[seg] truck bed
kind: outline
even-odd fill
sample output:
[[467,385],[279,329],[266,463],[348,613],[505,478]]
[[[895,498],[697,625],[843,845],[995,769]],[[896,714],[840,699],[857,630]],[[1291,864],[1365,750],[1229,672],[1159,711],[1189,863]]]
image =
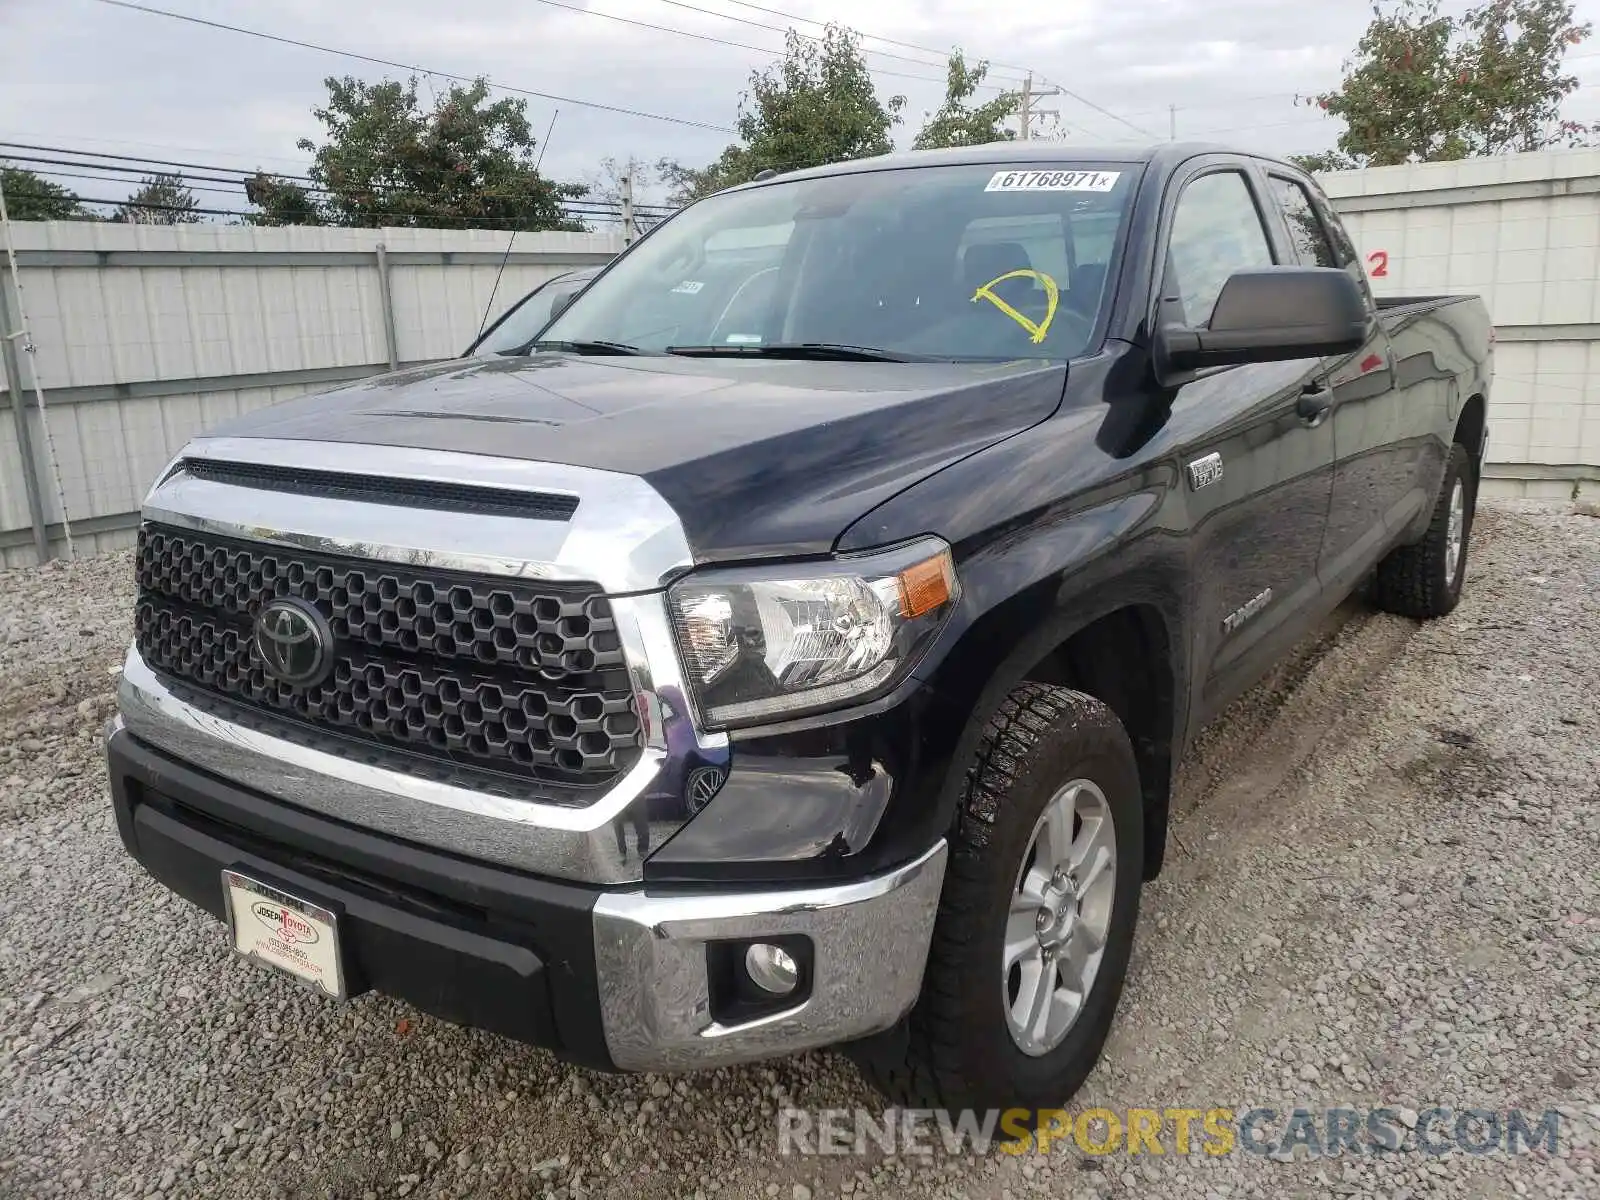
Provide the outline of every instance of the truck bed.
[[1422,295],[1412,296],[1374,296],[1376,306],[1383,316],[1399,316],[1430,308],[1442,307],[1449,304],[1480,299],[1476,294],[1463,293],[1457,294]]

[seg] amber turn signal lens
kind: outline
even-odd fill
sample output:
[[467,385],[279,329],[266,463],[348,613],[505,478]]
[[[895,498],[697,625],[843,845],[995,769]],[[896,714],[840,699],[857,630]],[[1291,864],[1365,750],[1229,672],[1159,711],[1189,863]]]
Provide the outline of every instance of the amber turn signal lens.
[[954,574],[953,563],[947,551],[905,569],[898,576],[902,616],[907,619],[918,618],[951,600]]

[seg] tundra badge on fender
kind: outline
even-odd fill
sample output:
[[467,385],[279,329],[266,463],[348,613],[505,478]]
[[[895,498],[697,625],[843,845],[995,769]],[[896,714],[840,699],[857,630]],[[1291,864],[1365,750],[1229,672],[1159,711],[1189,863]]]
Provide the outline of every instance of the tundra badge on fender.
[[1256,615],[1270,603],[1273,594],[1271,588],[1267,588],[1252,598],[1244,605],[1226,616],[1223,621],[1224,633],[1231,633],[1246,621]]
[[1221,479],[1223,474],[1223,468],[1220,453],[1214,452],[1189,463],[1188,468],[1192,488],[1197,491]]

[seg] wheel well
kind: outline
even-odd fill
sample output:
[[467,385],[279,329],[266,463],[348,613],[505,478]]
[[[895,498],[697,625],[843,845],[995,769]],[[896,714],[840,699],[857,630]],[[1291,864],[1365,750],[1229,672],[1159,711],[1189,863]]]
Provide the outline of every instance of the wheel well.
[[1464,406],[1458,418],[1453,442],[1463,445],[1476,466],[1481,467],[1479,456],[1483,443],[1483,436],[1486,418],[1486,404],[1484,398],[1480,393],[1471,397]]
[[1164,622],[1155,608],[1134,605],[1109,613],[1081,629],[1042,658],[1024,674],[1027,680],[1067,687],[1095,696],[1113,710],[1129,734],[1137,760],[1145,809],[1145,879],[1153,878],[1160,868],[1164,854],[1171,788],[1175,690],[1171,641]]

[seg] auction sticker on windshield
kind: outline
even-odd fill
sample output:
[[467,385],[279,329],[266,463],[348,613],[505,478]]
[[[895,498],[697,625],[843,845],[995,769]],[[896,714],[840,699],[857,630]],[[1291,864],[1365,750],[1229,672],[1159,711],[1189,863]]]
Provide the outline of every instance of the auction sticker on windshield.
[[285,973],[333,998],[346,999],[335,913],[232,870],[223,871],[223,881],[228,917],[236,951]]
[[1011,170],[995,172],[984,191],[1055,191],[1110,192],[1120,178],[1120,172],[1106,171],[1033,170]]

